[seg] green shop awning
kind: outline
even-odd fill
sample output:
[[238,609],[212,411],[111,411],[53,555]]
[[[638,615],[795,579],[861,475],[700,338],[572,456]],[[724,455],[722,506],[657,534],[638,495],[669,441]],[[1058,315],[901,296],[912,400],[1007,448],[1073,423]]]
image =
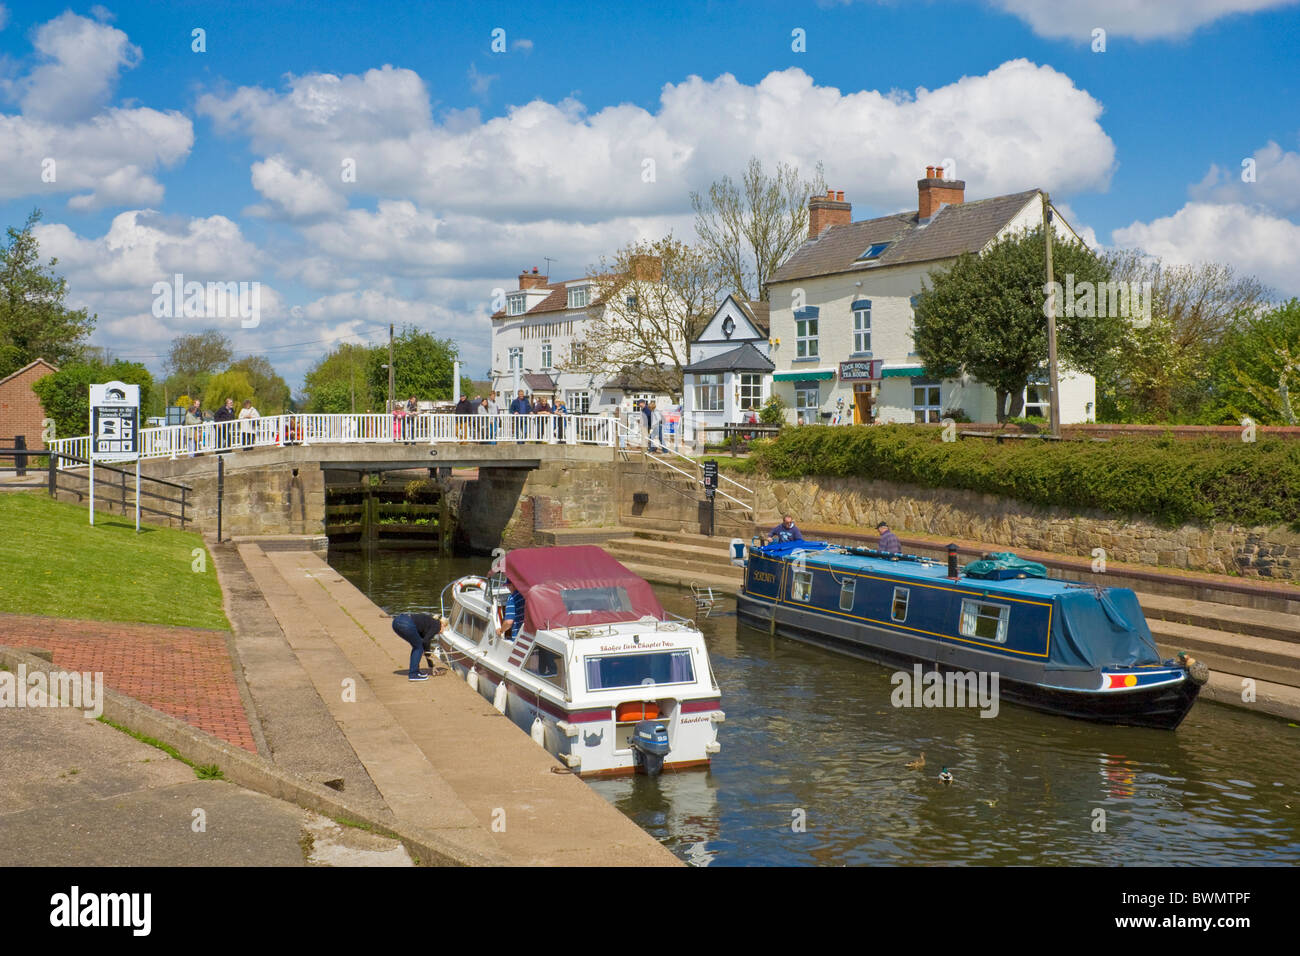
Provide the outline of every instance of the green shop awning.
[[889,368],[888,366],[882,370],[882,378],[893,377],[918,377],[924,375],[924,367],[919,365]]
[[805,370],[778,372],[773,375],[774,381],[832,380],[835,378],[835,369],[809,369]]

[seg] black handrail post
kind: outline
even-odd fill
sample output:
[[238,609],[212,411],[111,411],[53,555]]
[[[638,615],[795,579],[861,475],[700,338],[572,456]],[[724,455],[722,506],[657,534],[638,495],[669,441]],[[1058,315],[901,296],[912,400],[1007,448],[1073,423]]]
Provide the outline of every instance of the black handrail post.
[[27,468],[27,454],[19,454],[27,450],[25,435],[16,435],[14,439],[14,462],[16,473],[16,477],[25,477]]
[[50,496],[54,499],[57,495],[57,481],[58,461],[59,453],[51,448],[48,460],[48,488]]
[[224,455],[218,455],[217,484],[218,501],[217,518],[217,543],[220,544],[222,539],[223,498],[224,492]]
[[187,486],[181,485],[181,505],[180,524],[182,531],[185,527],[186,519],[185,513],[186,507],[186,493],[188,489]]

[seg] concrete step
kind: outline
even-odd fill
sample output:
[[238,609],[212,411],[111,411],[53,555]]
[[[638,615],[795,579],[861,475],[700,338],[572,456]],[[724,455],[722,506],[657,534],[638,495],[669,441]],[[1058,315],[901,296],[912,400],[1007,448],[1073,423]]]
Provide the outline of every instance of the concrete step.
[[692,585],[713,587],[718,596],[733,598],[739,589],[740,579],[721,574],[680,570],[653,563],[630,563],[620,558],[623,564],[632,572],[652,583],[688,588]]
[[[721,555],[725,556],[731,538],[720,535],[709,536],[697,533],[662,530],[629,526],[633,537],[646,541],[669,542],[715,549]],[[747,545],[749,541],[749,535],[733,535],[733,537],[742,537]]]
[[[619,514],[619,524],[637,533],[659,533],[673,536],[691,534],[707,538],[703,535],[698,535],[699,522],[693,519],[689,520],[656,518],[644,518],[626,514]],[[747,541],[753,529],[752,522],[720,513],[715,516],[715,539],[720,538],[726,541],[733,537],[741,537]]]
[[743,582],[743,570],[727,565],[717,559],[709,560],[665,560],[657,555],[622,549],[608,543],[602,546],[614,557],[626,566],[651,566],[661,569],[662,575],[672,575],[674,579],[694,577],[724,578],[732,584],[733,588],[738,589]]
[[1156,619],[1148,621],[1148,625],[1157,642],[1183,650],[1213,653],[1239,660],[1291,669],[1293,675],[1292,683],[1300,683],[1300,648],[1297,644],[1265,638],[1236,634],[1221,630]]
[[666,534],[664,539],[641,538],[636,535],[610,540],[606,547],[615,547],[624,552],[642,554],[670,561],[698,561],[714,565],[719,561],[729,562],[728,539],[710,539],[706,536],[682,534],[677,540]]
[[1285,686],[1296,686],[1300,672],[1293,668],[1283,667],[1240,659],[1218,651],[1194,648],[1181,644],[1173,644],[1163,641],[1157,641],[1157,645],[1164,659],[1175,657],[1179,651],[1186,651],[1193,657],[1204,662],[1214,674],[1227,674],[1251,678],[1257,681],[1266,681]]
[[1291,614],[1141,592],[1136,593],[1147,619],[1154,619],[1226,631],[1236,634],[1259,637],[1300,644],[1300,617]]

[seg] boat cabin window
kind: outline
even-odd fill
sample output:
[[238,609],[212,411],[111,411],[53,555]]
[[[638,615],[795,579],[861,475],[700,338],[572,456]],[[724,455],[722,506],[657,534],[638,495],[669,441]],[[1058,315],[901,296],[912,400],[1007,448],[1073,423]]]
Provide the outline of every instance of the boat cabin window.
[[535,646],[529,655],[524,665],[524,670],[537,676],[561,688],[564,686],[561,655],[547,648],[540,646]]
[[633,608],[625,588],[617,586],[567,589],[560,591],[567,612],[602,611],[633,612]]
[[852,578],[847,578],[841,584],[841,590],[839,606],[841,610],[848,611],[852,610],[855,595],[856,579]]
[[1002,643],[1006,643],[1009,611],[1008,606],[969,599],[964,599],[962,603],[960,629],[962,635]]
[[692,658],[689,650],[664,652],[585,657],[585,668],[588,691],[659,684],[694,682]]
[[458,606],[453,615],[451,622],[453,629],[465,639],[477,644],[483,637],[487,627],[486,620],[470,612],[462,606]]
[[812,571],[794,571],[791,587],[791,596],[793,600],[807,602],[811,600],[812,582]]
[[901,587],[895,587],[893,591],[891,610],[891,619],[896,622],[904,622],[907,616],[909,601],[909,589]]

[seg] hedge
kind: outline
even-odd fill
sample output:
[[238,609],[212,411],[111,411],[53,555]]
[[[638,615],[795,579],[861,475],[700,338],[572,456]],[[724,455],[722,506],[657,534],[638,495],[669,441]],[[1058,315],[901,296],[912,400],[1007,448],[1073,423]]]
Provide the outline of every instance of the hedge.
[[749,469],[779,480],[808,476],[853,477],[996,494],[1032,504],[1140,516],[1168,524],[1224,522],[1266,526],[1287,523],[1300,532],[1300,442],[1265,439],[1252,443],[1225,441],[1219,438],[1125,437],[1102,442],[1021,440],[998,443],[990,439],[965,438],[945,443],[939,431],[898,426],[785,428],[775,440],[754,443]]

